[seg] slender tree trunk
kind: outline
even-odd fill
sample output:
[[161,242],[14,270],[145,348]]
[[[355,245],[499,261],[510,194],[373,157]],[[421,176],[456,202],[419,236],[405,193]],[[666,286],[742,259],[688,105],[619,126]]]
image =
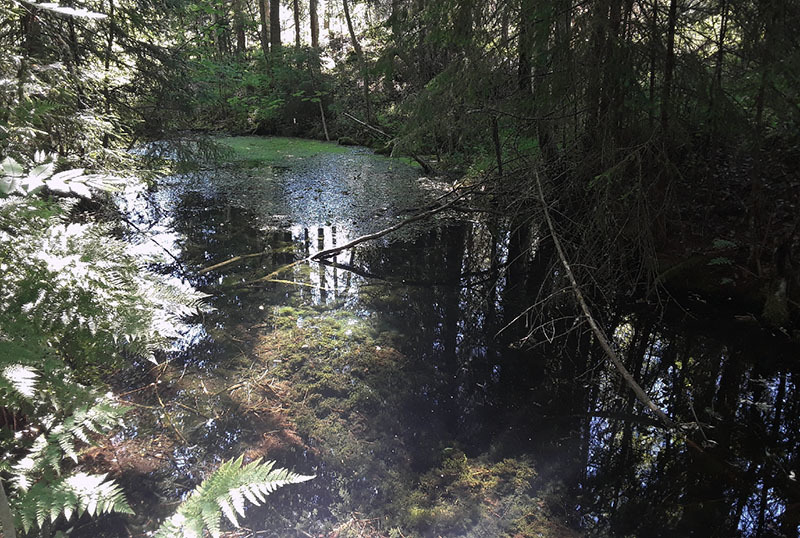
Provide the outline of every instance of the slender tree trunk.
[[317,96],[318,102],[317,100],[323,129],[325,135],[326,141],[330,141],[330,139],[327,124],[321,92],[319,92],[317,82],[316,76],[319,72],[318,56],[313,55],[312,60],[309,64],[309,73],[312,84],[312,88]]
[[473,26],[473,9],[472,0],[461,0],[456,14],[455,27],[455,36],[456,42],[460,47],[465,48],[469,42],[471,38]]
[[31,57],[35,57],[40,50],[42,45],[41,40],[41,28],[39,22],[38,14],[39,10],[32,5],[27,5],[23,11],[21,20],[23,43],[23,49],[27,56]]
[[246,49],[245,18],[242,6],[242,0],[233,0],[232,5],[233,14],[234,32],[236,39],[236,53],[241,55],[245,53]]
[[400,0],[392,0],[391,3],[391,15],[390,15],[393,45],[397,46],[399,44],[400,30]]
[[498,169],[498,174],[501,178],[503,175],[503,163],[502,156],[501,143],[499,133],[498,119],[496,115],[492,119],[492,135],[495,153],[496,160]]
[[269,13],[269,0],[258,0],[260,22],[261,26],[260,31],[260,38],[262,50],[266,60],[269,61],[270,26]]
[[371,123],[373,119],[369,91],[369,79],[366,62],[363,51],[356,36],[349,9],[348,0],[342,0],[344,12],[349,33],[351,38],[352,44],[356,54],[362,74],[364,99],[366,108],[367,122]]
[[[104,103],[104,109],[107,117],[111,114],[111,95],[109,75],[114,38],[114,21],[115,9],[114,0],[109,0],[108,29],[104,62],[104,68],[105,72],[103,89]],[[109,148],[109,133],[104,133],[102,143],[104,148]]]
[[603,73],[603,62],[607,33],[606,28],[608,24],[609,15],[608,4],[604,1],[600,1],[595,4],[591,27],[591,52],[587,76],[587,134],[592,143],[599,137],[598,130],[600,122]]
[[535,7],[533,0],[522,0],[521,5],[520,19],[517,57],[518,55],[518,86],[521,91],[523,98],[532,93],[532,61],[531,56],[533,47],[534,31],[533,27],[534,23],[533,19]]
[[301,40],[300,13],[299,0],[293,0],[293,12],[295,28],[295,45],[298,49],[301,44]]
[[319,49],[319,31],[318,8],[318,0],[309,0],[310,31],[311,33],[311,46],[315,49]]
[[509,39],[509,26],[510,22],[509,15],[509,8],[508,3],[505,3],[502,8],[501,23],[501,38],[502,46],[505,47],[507,46]]
[[677,16],[677,0],[670,0],[667,33],[667,49],[665,58],[664,77],[662,92],[661,115],[661,126],[663,131],[666,131],[669,125],[671,111],[672,85],[675,62],[675,55],[674,51]]
[[272,55],[278,54],[282,46],[281,41],[280,10],[280,0],[270,0],[270,31],[271,49]]
[[648,113],[650,126],[652,129],[654,122],[655,98],[655,90],[657,47],[660,43],[660,35],[658,31],[658,1],[654,0],[653,4],[651,26],[650,36],[651,42],[649,48],[649,102]]
[[73,17],[69,17],[67,22],[69,30],[69,47],[71,60],[75,67],[80,66],[81,59],[77,36],[75,29],[75,22]]
[[715,60],[714,73],[709,99],[709,107],[710,121],[712,129],[712,134],[718,132],[718,122],[719,113],[717,109],[718,101],[721,96],[722,88],[722,75],[724,59],[724,50],[728,21],[728,4],[727,0],[722,0],[721,7],[721,19],[720,28],[717,45],[718,48]]

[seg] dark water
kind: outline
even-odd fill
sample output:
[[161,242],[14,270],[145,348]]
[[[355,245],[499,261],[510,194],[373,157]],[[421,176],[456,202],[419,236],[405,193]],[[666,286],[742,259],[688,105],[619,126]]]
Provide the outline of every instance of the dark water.
[[[291,169],[223,170],[169,178],[155,190],[129,193],[121,203],[131,219],[159,243],[142,241],[142,249],[169,250],[160,267],[210,295],[211,311],[179,328],[186,335],[162,359],[170,361],[159,394],[165,407],[155,427],[174,439],[158,455],[168,462],[157,471],[126,474],[139,489],[132,497],[146,505],[154,494],[170,500],[186,492],[221,461],[249,450],[317,479],[278,491],[269,507],[248,512],[247,527],[263,536],[391,536],[798,536],[800,489],[795,476],[798,459],[798,354],[782,335],[772,335],[695,300],[659,319],[637,305],[609,309],[605,324],[630,370],[657,404],[684,426],[680,432],[667,432],[648,416],[606,362],[556,275],[535,273],[536,254],[543,250],[531,239],[520,245],[515,223],[501,216],[445,215],[336,256],[330,263],[299,264],[263,283],[253,281],[312,253],[395,223],[448,191],[446,185],[425,179],[399,163],[356,152],[316,157]],[[272,409],[243,400],[226,386],[268,381],[280,397],[266,396]],[[143,412],[141,421],[118,438],[119,443],[155,435]],[[531,308],[537,289],[550,289],[555,296],[545,311]],[[129,390],[154,382],[153,373],[124,378]],[[237,256],[261,253],[203,274],[201,270]]]

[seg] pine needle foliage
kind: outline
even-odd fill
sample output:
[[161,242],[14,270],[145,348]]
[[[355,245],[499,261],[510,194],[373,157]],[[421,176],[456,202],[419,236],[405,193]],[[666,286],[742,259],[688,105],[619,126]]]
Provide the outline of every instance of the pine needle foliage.
[[204,527],[216,538],[221,534],[221,513],[235,526],[239,526],[237,516],[245,517],[245,500],[257,506],[263,505],[266,496],[282,486],[304,482],[315,477],[300,475],[282,468],[274,468],[275,461],[263,462],[259,459],[243,466],[243,456],[224,463],[208,478],[195,489],[187,500],[183,502],[173,516],[164,522],[156,533],[156,538],[169,538],[177,536],[188,538],[202,538]]

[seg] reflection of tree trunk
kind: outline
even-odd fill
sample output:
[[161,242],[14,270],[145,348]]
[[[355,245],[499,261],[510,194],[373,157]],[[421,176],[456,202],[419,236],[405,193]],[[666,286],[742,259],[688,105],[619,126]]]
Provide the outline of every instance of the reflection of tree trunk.
[[348,0],[342,0],[344,12],[348,29],[357,58],[362,75],[364,99],[368,123],[372,123],[373,119],[369,93],[369,80],[366,62],[363,51],[357,39],[354,29],[349,9]]
[[269,15],[269,0],[258,0],[260,22],[261,26],[260,33],[261,46],[265,59],[269,61],[270,26]]
[[447,294],[444,304],[444,317],[442,331],[442,338],[445,356],[453,371],[457,370],[456,357],[456,350],[458,330],[458,321],[460,317],[459,299],[461,290],[460,281],[465,245],[465,235],[463,226],[449,227],[442,230],[442,240],[446,242],[446,257],[443,261],[447,285],[442,287]]
[[[508,244],[508,255],[503,303],[504,303],[505,323],[511,323],[520,313],[525,306],[527,299],[524,292],[524,285],[528,270],[528,258],[531,240],[530,229],[530,224],[525,218],[516,218],[513,222]],[[514,327],[510,327],[507,331],[513,340],[523,337],[526,323],[522,320],[517,320]]]
[[317,49],[319,48],[319,32],[318,9],[318,0],[309,0],[309,13],[310,21],[311,43],[312,48]]

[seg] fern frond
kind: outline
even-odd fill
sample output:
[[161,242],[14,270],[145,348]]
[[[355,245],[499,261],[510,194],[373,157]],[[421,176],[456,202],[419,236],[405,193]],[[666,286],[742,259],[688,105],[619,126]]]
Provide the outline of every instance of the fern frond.
[[17,488],[23,492],[29,490],[41,473],[48,472],[56,474],[60,472],[62,459],[68,458],[77,463],[78,459],[76,446],[79,442],[88,443],[90,434],[106,431],[117,425],[125,409],[116,406],[110,401],[101,399],[90,406],[80,406],[61,423],[53,427],[49,433],[40,435],[34,441],[26,456],[12,466],[12,480]]
[[80,517],[84,512],[92,516],[110,512],[133,513],[120,487],[112,480],[106,480],[106,475],[95,475],[79,472],[69,476],[46,482],[41,480],[23,494],[16,498],[14,509],[20,524],[26,533],[35,527],[41,527],[47,521],[54,522],[62,513],[68,521],[74,513]]
[[38,376],[38,372],[32,367],[19,364],[13,364],[4,368],[0,372],[0,378],[19,394],[28,399],[33,398],[35,391],[35,387]]
[[199,485],[187,500],[183,502],[174,515],[163,523],[156,534],[156,538],[167,538],[175,536],[183,536],[187,538],[201,538],[204,526],[216,538],[220,535],[222,513],[233,525],[238,527],[238,516],[244,517],[246,500],[257,506],[263,504],[266,496],[282,486],[304,482],[315,477],[297,474],[282,468],[274,468],[275,462],[271,461],[263,463],[259,459],[243,466],[243,456],[239,458],[225,462],[208,478]]

